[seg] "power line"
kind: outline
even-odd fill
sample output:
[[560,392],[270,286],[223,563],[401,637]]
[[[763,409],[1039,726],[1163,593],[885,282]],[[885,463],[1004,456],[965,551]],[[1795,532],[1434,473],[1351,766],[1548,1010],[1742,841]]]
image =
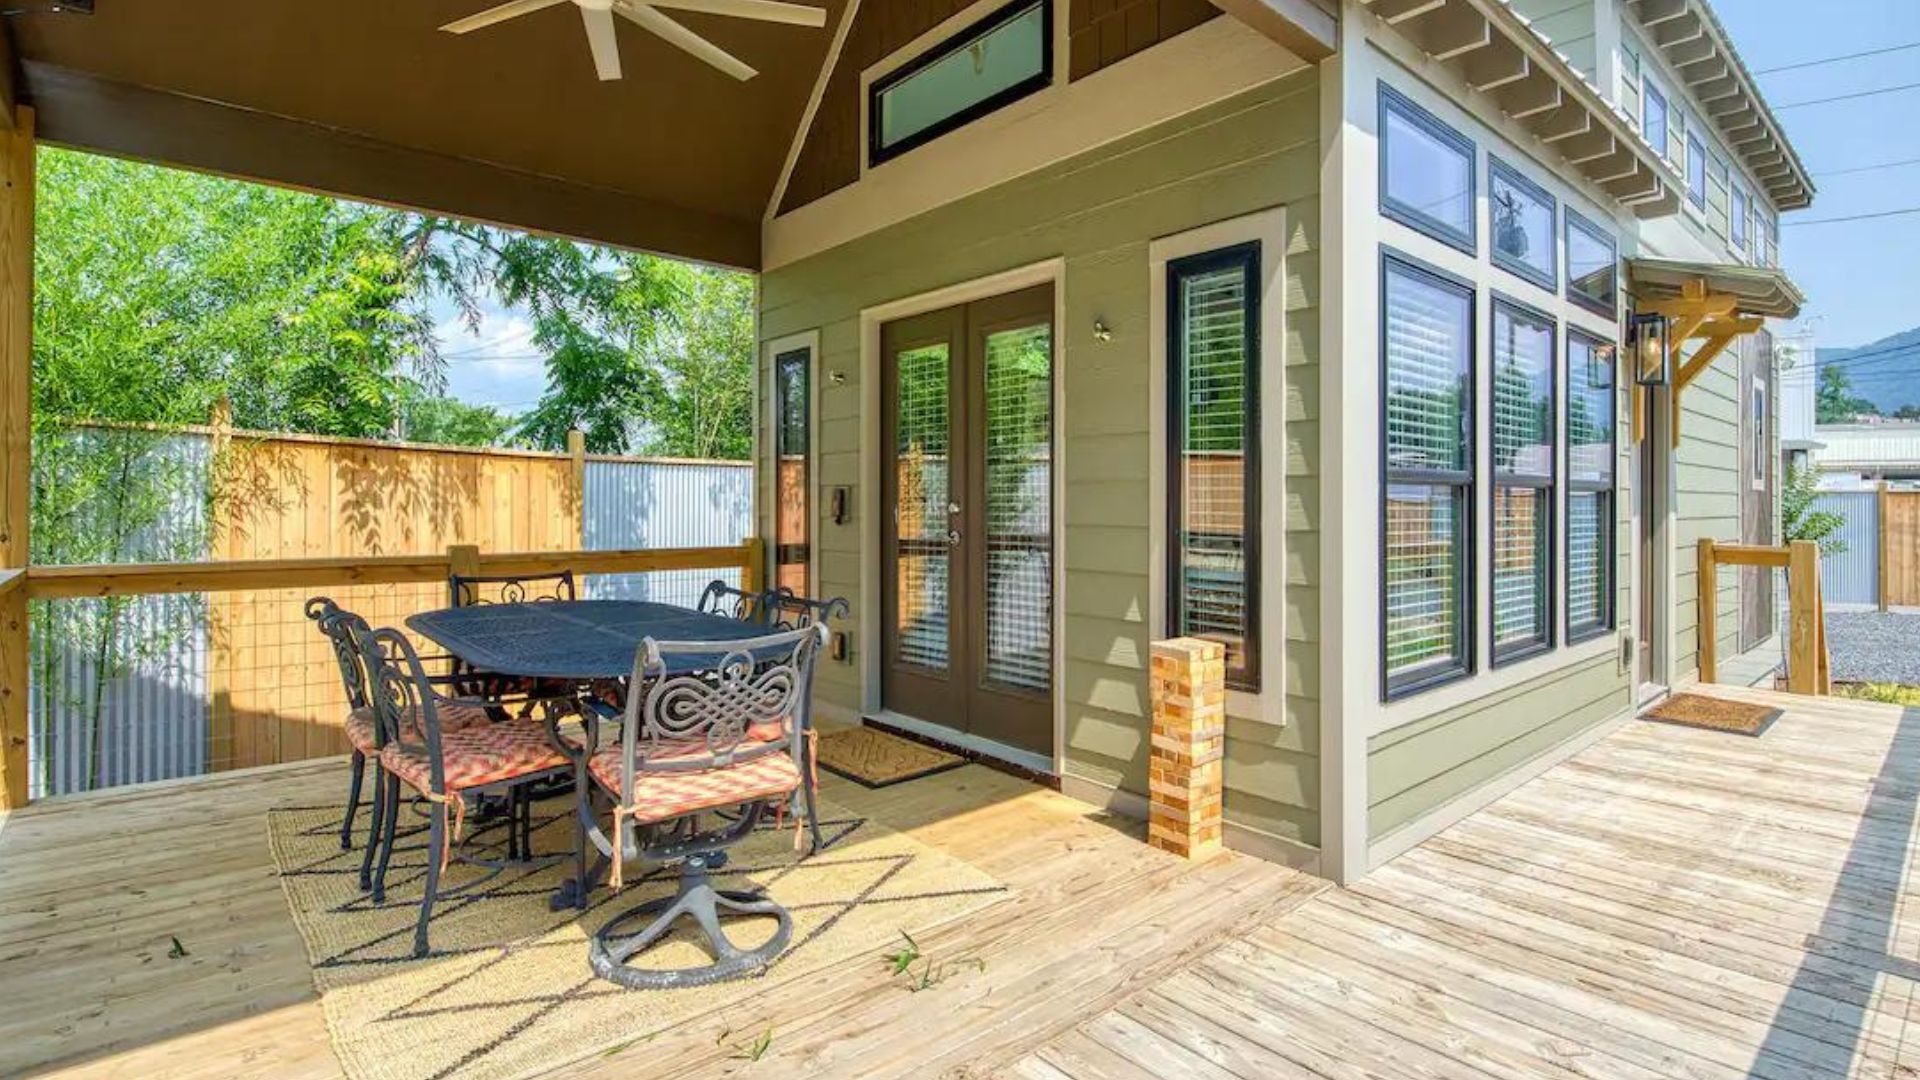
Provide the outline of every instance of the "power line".
[[1865,98],[1920,88],[1920,82],[1900,85],[1790,103],[1772,106],[1777,111]]
[[1912,49],[1920,47],[1920,41],[1798,62],[1757,70],[1753,74],[1764,75],[1819,66],[1834,63]]
[[1906,344],[1886,347],[1853,353],[1843,357],[1831,358],[1820,362],[1822,366],[1833,365],[1867,366],[1871,363],[1879,363],[1894,359],[1901,359],[1908,355],[1920,355],[1920,341]]
[[1920,158],[1913,158],[1897,161],[1832,170],[1815,171],[1812,175],[1820,177],[1831,177],[1876,171],[1920,164]]
[[1920,207],[1901,209],[1830,218],[1790,221],[1780,223],[1782,228],[1822,225],[1901,216],[1920,213]]

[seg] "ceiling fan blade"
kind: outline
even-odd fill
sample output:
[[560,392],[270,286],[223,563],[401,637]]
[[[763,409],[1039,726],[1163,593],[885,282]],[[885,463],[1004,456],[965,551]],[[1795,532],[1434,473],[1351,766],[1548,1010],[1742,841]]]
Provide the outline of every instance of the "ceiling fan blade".
[[802,26],[821,27],[825,25],[827,12],[822,8],[773,0],[648,0],[652,7],[680,10]]
[[569,0],[507,0],[509,1],[470,16],[446,24],[439,29],[456,34],[464,34],[562,3]]
[[620,80],[623,76],[614,20],[612,11],[582,7],[581,12],[591,48],[596,69],[602,81]]
[[753,68],[639,0],[616,0],[615,10],[633,22],[736,79],[744,81],[758,74]]

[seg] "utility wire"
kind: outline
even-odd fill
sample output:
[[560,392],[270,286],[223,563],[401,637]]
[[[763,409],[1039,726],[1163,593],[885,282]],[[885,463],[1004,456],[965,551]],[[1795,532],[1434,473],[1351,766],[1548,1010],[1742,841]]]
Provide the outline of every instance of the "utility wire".
[[1900,209],[1837,217],[1781,222],[1781,228],[1812,226],[1920,214],[1920,207]]
[[1897,161],[1832,170],[1823,170],[1814,172],[1813,176],[1830,177],[1870,172],[1920,164],[1920,158],[1914,158]]
[[1896,86],[1881,88],[1777,105],[1772,108],[1777,112],[1797,108],[1852,100],[1876,96],[1920,88],[1920,83],[1910,83]]
[[1754,75],[1764,75],[1813,67],[1918,48],[1920,48],[1920,41],[1798,62],[1753,71]]

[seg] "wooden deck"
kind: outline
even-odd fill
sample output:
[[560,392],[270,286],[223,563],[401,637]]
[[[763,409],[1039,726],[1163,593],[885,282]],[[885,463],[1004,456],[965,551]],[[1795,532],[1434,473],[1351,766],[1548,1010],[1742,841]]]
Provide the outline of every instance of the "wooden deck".
[[[1919,1054],[1907,1031],[1920,964],[1920,916],[1907,905],[1908,854],[1920,790],[1920,711],[1729,689],[1714,692],[1788,706],[1788,714],[1761,740],[1635,722],[1346,891],[1243,857],[1190,866],[1145,848],[1128,828],[1061,797],[976,767],[873,793],[834,781],[829,797],[972,861],[1015,888],[1016,898],[944,927],[922,944],[985,956],[989,964],[916,995],[889,984],[879,964],[849,963],[761,994],[754,1007],[776,1037],[761,1062],[734,1060],[721,1017],[698,1018],[572,1072],[596,1077],[1005,1075],[1037,1078],[1574,1076],[1605,1077],[1908,1077]],[[303,956],[265,849],[264,809],[339,797],[336,764],[31,808],[0,829],[0,1075],[332,1077],[338,1075]],[[175,935],[192,955],[167,959]]]

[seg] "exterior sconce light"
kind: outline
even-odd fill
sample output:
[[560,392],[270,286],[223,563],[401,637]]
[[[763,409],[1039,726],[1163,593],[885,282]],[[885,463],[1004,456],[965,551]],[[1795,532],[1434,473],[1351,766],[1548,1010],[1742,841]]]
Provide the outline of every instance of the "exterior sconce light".
[[1629,350],[1634,364],[1635,381],[1642,386],[1652,387],[1669,385],[1671,380],[1671,351],[1669,347],[1670,324],[1666,316],[1654,314],[1641,314],[1633,316],[1628,337]]

